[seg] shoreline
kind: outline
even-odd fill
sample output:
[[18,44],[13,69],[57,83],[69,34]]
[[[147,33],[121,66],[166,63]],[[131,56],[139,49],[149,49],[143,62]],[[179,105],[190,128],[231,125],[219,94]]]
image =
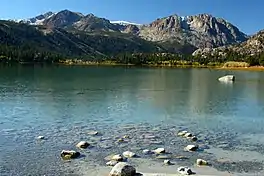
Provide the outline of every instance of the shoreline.
[[[24,63],[17,63],[15,64],[22,65],[51,65],[72,66],[108,66],[117,67],[121,66],[130,67],[157,68],[201,68],[210,69],[221,70],[240,71],[264,71],[264,66],[259,66],[239,67],[224,67],[223,65],[219,66],[201,65],[169,65],[149,64],[141,64],[143,65],[129,64],[115,63],[105,62],[99,63],[99,62],[79,63],[62,63],[64,62],[45,64],[47,63],[34,63],[30,62],[28,63],[22,62]],[[0,64],[3,65],[7,65],[5,64]]]
[[232,70],[251,71],[264,71],[264,66],[258,66],[240,67],[231,67],[217,66],[199,65],[172,65],[174,66],[168,65],[149,64],[136,65],[134,64],[108,63],[88,63],[90,64],[76,63],[71,64],[63,63],[58,63],[58,65],[75,66],[120,66],[137,67],[141,67],[160,68],[203,68],[221,70]]

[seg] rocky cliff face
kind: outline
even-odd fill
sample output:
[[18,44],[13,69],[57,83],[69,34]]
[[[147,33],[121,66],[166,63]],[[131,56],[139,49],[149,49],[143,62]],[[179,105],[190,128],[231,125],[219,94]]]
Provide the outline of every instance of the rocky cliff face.
[[78,30],[83,31],[93,31],[97,30],[104,31],[119,31],[119,26],[118,26],[114,24],[110,23],[110,21],[106,19],[97,17],[92,14],[90,14],[82,18],[78,21],[73,24],[73,27]]
[[193,55],[201,55],[202,57],[219,56],[219,57],[226,56],[228,53],[229,52],[235,53],[239,55],[242,55],[253,56],[264,52],[264,30],[263,30],[252,36],[246,41],[239,44],[229,45],[230,46],[225,46],[214,48],[209,48],[199,49],[194,52]]
[[174,15],[157,20],[148,25],[143,26],[140,30],[139,35],[147,40],[154,41],[164,41],[177,40],[181,43],[188,43],[199,48],[209,48],[231,44],[245,41],[247,39],[246,35],[233,25],[224,20],[220,18],[216,18],[210,15],[206,14],[200,14],[200,15],[181,17]]

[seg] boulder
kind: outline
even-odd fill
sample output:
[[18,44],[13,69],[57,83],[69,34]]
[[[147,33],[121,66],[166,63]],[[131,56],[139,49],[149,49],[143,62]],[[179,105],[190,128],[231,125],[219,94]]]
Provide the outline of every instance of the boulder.
[[200,147],[197,145],[189,145],[183,149],[186,151],[190,151],[191,152],[195,151]]
[[37,139],[42,140],[46,139],[45,138],[44,136],[38,136]]
[[127,158],[129,158],[136,157],[136,154],[134,153],[129,151],[125,151],[124,153],[123,151],[123,156]]
[[124,160],[122,156],[119,154],[117,155],[113,155],[111,159],[111,160],[118,161],[123,161]]
[[62,150],[61,155],[62,158],[65,159],[74,159],[79,157],[80,155],[80,153],[73,150]]
[[221,82],[234,82],[235,80],[235,76],[233,75],[225,75],[227,76],[220,77],[218,80]]
[[135,176],[136,172],[136,169],[132,166],[126,163],[122,162],[121,162],[117,164],[116,164],[112,169],[109,175],[110,176]]
[[118,162],[119,161],[115,161],[112,160],[108,162],[105,164],[108,166],[115,166]]
[[85,149],[89,147],[91,145],[89,143],[85,141],[82,141],[80,142],[75,146],[82,149]]
[[196,164],[199,166],[204,166],[208,165],[208,162],[202,159],[197,159]]
[[177,135],[179,136],[183,136],[187,133],[189,132],[187,131],[180,131],[180,133],[179,131]]
[[165,149],[163,148],[158,148],[152,151],[157,154],[161,154],[165,153]]
[[194,174],[190,168],[186,167],[179,167],[178,170],[179,173],[183,175],[190,175]]

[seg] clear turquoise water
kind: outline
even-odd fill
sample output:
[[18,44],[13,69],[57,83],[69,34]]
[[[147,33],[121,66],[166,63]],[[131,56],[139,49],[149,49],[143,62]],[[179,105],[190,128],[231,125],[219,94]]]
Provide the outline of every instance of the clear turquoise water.
[[[112,67],[66,67],[62,66],[56,67],[27,66],[7,67],[1,66],[0,73],[0,175],[61,175],[74,174],[71,166],[66,165],[60,160],[59,153],[62,149],[75,149],[74,144],[80,140],[93,140],[85,135],[88,130],[97,130],[102,133],[105,138],[100,141],[107,141],[108,147],[99,145],[95,138],[94,158],[102,157],[116,150],[115,144],[110,142],[110,139],[114,140],[120,135],[128,133],[139,136],[143,133],[155,132],[160,134],[161,144],[150,144],[154,146],[165,146],[172,149],[177,141],[173,141],[171,134],[180,129],[189,129],[198,135],[205,144],[215,146],[229,142],[228,149],[233,150],[237,144],[246,145],[248,150],[256,150],[260,153],[264,153],[263,140],[255,141],[250,146],[248,142],[239,139],[240,136],[246,137],[254,135],[264,136],[264,72],[230,71],[203,69],[138,68]],[[226,74],[234,74],[237,78],[235,84],[225,84],[218,82],[217,78]],[[134,140],[135,146],[124,146],[124,148],[143,148],[149,144]],[[47,140],[40,142],[35,139],[40,135],[46,136]],[[124,125],[134,126],[134,130],[125,130]],[[211,141],[204,142],[210,137]]]

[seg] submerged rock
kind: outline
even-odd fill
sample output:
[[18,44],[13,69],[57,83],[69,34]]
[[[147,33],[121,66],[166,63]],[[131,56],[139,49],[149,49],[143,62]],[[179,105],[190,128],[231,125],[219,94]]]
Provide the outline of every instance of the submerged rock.
[[79,157],[80,155],[80,153],[73,150],[63,150],[61,153],[61,157],[64,159],[74,159]]
[[198,150],[199,146],[197,145],[189,145],[183,149],[186,151],[188,151],[192,152]]
[[169,155],[165,155],[163,154],[161,155],[156,156],[156,159],[171,159],[173,157]]
[[227,76],[220,77],[218,80],[221,82],[234,82],[235,80],[235,76],[233,75],[225,75]]
[[136,169],[132,166],[126,163],[122,162],[121,162],[117,164],[116,164],[112,169],[109,175],[110,176],[135,176],[136,172]]
[[188,133],[188,131],[180,131],[180,133],[179,131],[177,135],[180,136],[185,136],[186,133]]
[[158,148],[152,151],[157,154],[161,154],[165,153],[165,148]]
[[184,156],[177,156],[174,158],[182,160],[185,160],[190,159],[188,157]]
[[187,138],[194,142],[195,142],[199,139],[195,136],[191,136],[193,137]]
[[194,174],[194,173],[190,168],[186,167],[179,167],[178,170],[179,173],[183,175],[189,175]]
[[184,137],[189,138],[193,136],[192,133],[186,133],[184,136]]
[[208,165],[208,162],[202,159],[197,159],[196,164],[199,166],[204,166]]
[[80,142],[75,146],[82,149],[85,149],[89,147],[91,145],[89,143],[85,141],[82,141]]
[[136,154],[132,152],[128,151],[124,152],[123,151],[123,156],[127,158],[137,157],[136,156]]
[[44,136],[38,136],[37,139],[42,140],[46,139],[45,138]]
[[164,164],[169,165],[171,165],[172,164],[170,160],[164,160]]
[[94,136],[99,134],[99,132],[97,131],[91,131],[87,133],[89,135],[93,135]]
[[145,150],[144,149],[142,153],[146,155],[149,155],[155,153],[153,151],[146,149]]

